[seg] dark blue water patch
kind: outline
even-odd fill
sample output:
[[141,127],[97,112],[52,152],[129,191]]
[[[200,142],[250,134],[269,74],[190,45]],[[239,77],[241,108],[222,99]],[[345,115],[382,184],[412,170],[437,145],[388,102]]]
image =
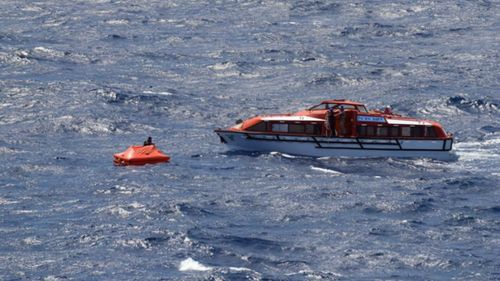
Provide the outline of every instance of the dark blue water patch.
[[219,153],[221,154],[219,155],[224,155],[229,157],[242,156],[254,158],[258,158],[268,154],[268,153],[259,152],[255,151],[237,150],[227,150]]
[[73,67],[77,65],[88,64],[93,60],[81,54],[75,54],[68,50],[56,50],[48,49],[46,50],[19,50],[15,52],[16,56],[22,59],[26,59],[32,62],[36,62],[52,66],[59,66],[61,71],[65,72],[69,72],[73,71]]
[[426,226],[427,225],[424,221],[420,220],[410,219],[412,220],[407,220],[407,223],[410,227],[415,228],[422,228]]
[[127,38],[126,36],[115,34],[111,34],[107,36],[107,39],[112,40],[126,40]]
[[352,83],[357,83],[361,82],[366,79],[362,78],[352,77],[346,77],[340,74],[336,73],[332,73],[326,74],[327,73],[319,75],[315,77],[314,77],[305,83],[309,86],[321,87],[322,86],[331,86],[346,85]]
[[[150,92],[144,93],[144,91],[140,93],[125,89],[116,88],[112,87],[106,87],[94,89],[89,90],[90,93],[94,93],[97,97],[102,99],[106,102],[112,104],[144,104],[153,105],[156,107],[160,107],[163,105],[172,105],[172,103],[179,106],[180,99],[185,100],[186,95],[179,95],[179,92],[175,89],[170,88],[158,90],[156,90],[152,85],[146,88]],[[168,92],[169,95],[157,94],[153,91]]]
[[433,32],[429,31],[423,31],[419,32],[415,32],[413,35],[418,38],[426,38],[424,39],[430,38],[434,36]]
[[404,209],[406,213],[414,213],[418,214],[422,213],[431,212],[436,210],[435,201],[434,199],[430,198],[423,198],[421,199],[413,202],[405,207]]
[[6,33],[0,33],[0,41],[6,43],[10,43],[16,40],[16,39],[15,35]]
[[448,29],[450,32],[456,33],[463,34],[467,32],[469,32],[473,30],[472,27],[468,26],[469,27],[455,27]]
[[176,205],[180,212],[184,214],[185,215],[195,217],[203,217],[212,216],[216,215],[212,212],[206,209],[187,203],[180,203]]
[[339,13],[341,5],[337,3],[330,3],[327,1],[295,1],[290,8],[292,15],[312,15],[320,13],[328,13],[329,15]]
[[444,180],[444,184],[443,188],[449,189],[452,188],[456,190],[468,190],[472,189],[478,192],[487,192],[491,190],[492,185],[495,181],[490,178],[482,177],[472,176],[464,178],[456,179],[448,179]]
[[310,215],[297,215],[287,214],[280,219],[280,221],[284,222],[289,223],[297,222],[310,220],[315,218],[314,216]]
[[[363,213],[372,215],[376,215],[384,212],[384,210],[383,209],[372,206],[369,206],[362,209],[362,211]],[[362,202],[361,205],[363,205]]]
[[370,73],[372,75],[379,76],[383,74],[384,73],[384,69],[380,68],[376,68],[378,69],[371,70]]
[[449,218],[444,222],[448,225],[453,226],[475,226],[477,222],[477,219],[473,216],[461,213],[457,213],[459,214],[455,214],[450,218]]
[[185,56],[179,54],[167,52],[161,51],[163,52],[147,52],[135,53],[135,56],[142,57],[153,61],[157,63],[163,62],[165,63],[170,62],[168,63],[175,62],[180,60]]
[[279,252],[287,251],[293,248],[280,242],[257,237],[250,237],[226,234],[216,231],[203,230],[199,228],[194,228],[189,230],[187,235],[191,239],[208,245],[221,247],[224,245],[234,250],[238,249],[244,253],[252,256],[256,254],[261,255],[273,255]]
[[370,34],[373,34],[373,36],[380,37],[400,37],[404,35],[407,31],[405,27],[401,25],[395,26],[389,24],[375,23],[371,24],[369,30]]
[[340,276],[334,272],[326,271],[317,271],[309,270],[305,269],[307,270],[298,270],[293,273],[287,275],[286,278],[281,279],[277,277],[266,279],[264,280],[284,280],[295,281],[312,280],[316,279],[321,280],[349,280],[349,278]]
[[179,205],[175,204],[161,203],[162,204],[155,205],[149,213],[149,215],[155,218],[162,220],[167,220],[169,219],[171,215],[177,214],[181,209],[180,209]]
[[[377,227],[369,230],[368,235],[377,236],[389,237],[393,236],[398,235],[399,232],[392,229],[388,227],[383,228],[381,227]],[[377,256],[379,256],[378,254]]]
[[500,204],[499,206],[495,206],[487,208],[480,208],[479,211],[484,212],[490,213],[493,214],[500,214]]
[[158,247],[167,243],[171,238],[172,237],[164,236],[166,237],[156,236],[151,236],[153,237],[148,237],[143,240],[151,247]]
[[491,125],[486,125],[488,126],[484,126],[480,128],[480,130],[488,133],[493,133],[491,134],[498,132],[500,132],[500,127]]
[[[253,252],[270,252],[281,251],[285,248],[280,242],[254,237],[247,237],[237,236],[225,235],[217,239],[220,241],[227,241],[227,244],[248,249]],[[222,244],[226,244],[225,242]]]
[[[307,267],[308,261],[294,259],[295,254],[304,251],[300,248],[286,246],[279,242],[260,238],[230,235],[212,231],[197,229],[190,229],[187,234],[189,238],[199,245],[204,245],[210,249],[210,265],[221,266],[245,267],[260,271],[264,265],[271,265],[274,267],[284,269],[291,269],[299,267]],[[276,254],[280,252],[284,254],[281,258],[276,258]]]
[[361,32],[361,31],[365,29],[361,27],[357,27],[347,26],[349,27],[344,27],[342,31],[341,30],[339,35],[343,37],[347,37],[349,36],[356,35]]
[[479,113],[483,112],[492,113],[499,113],[499,106],[500,102],[494,99],[487,97],[479,99],[471,99],[467,97],[461,96],[455,96],[453,97],[449,97],[446,103],[448,106],[452,106],[469,113]]
[[233,170],[237,167],[233,166],[220,166],[216,167],[210,167],[209,170],[214,171],[226,171]]

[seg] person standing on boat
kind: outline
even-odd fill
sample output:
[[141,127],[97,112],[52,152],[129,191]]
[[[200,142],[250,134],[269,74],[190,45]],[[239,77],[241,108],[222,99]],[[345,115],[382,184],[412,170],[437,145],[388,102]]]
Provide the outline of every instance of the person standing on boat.
[[332,107],[328,109],[328,110],[325,117],[325,123],[326,133],[328,137],[331,137],[336,135],[335,132],[335,115]]
[[343,106],[340,106],[340,111],[338,115],[339,125],[339,129],[340,133],[339,135],[345,136],[346,132],[345,128],[346,120],[346,114]]
[[384,114],[391,115],[393,115],[392,109],[390,105],[387,105],[385,109],[384,110]]

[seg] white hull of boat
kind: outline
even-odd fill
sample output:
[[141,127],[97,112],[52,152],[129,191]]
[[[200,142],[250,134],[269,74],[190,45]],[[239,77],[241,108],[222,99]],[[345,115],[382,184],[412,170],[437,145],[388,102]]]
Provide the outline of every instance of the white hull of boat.
[[292,136],[271,134],[236,132],[219,130],[215,132],[221,137],[221,141],[225,143],[231,148],[236,150],[260,152],[272,152],[274,151],[289,154],[317,157],[332,157],[367,158],[389,157],[402,158],[428,158],[442,160],[452,160],[457,157],[451,152],[453,139],[437,140],[403,139],[340,138],[332,137]]

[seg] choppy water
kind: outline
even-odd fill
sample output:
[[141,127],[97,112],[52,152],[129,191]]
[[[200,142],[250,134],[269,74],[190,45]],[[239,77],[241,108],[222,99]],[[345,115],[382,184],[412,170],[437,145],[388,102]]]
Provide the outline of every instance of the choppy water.
[[[496,1],[122,1],[3,1],[0,5],[0,280],[11,280],[495,280],[500,280],[500,131],[499,56],[500,6]],[[256,114],[294,111],[330,98],[348,98],[366,103],[373,109],[390,103],[398,113],[437,120],[456,136],[457,161],[379,159],[363,160],[298,158],[279,154],[244,154],[227,152],[212,130]],[[113,167],[111,155],[150,136],[173,159],[171,164],[139,167]]]

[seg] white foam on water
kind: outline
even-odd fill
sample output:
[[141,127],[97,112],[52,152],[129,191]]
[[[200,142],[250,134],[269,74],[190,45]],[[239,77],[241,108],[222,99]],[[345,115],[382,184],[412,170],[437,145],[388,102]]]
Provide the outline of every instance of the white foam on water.
[[165,96],[172,96],[173,94],[173,93],[165,91],[161,92],[156,92],[150,91],[146,90],[148,91],[143,91],[144,94],[160,95]]
[[286,274],[284,275],[288,276],[301,275],[305,276],[309,279],[314,280],[320,280],[324,279],[322,275],[325,274],[337,277],[342,277],[342,275],[338,273],[332,272],[327,272],[323,271],[317,272],[310,270],[299,270],[298,272],[294,272]]
[[114,215],[118,215],[123,218],[129,217],[128,216],[132,213],[126,210],[121,207],[112,207],[108,209],[110,213]]
[[107,19],[106,24],[113,25],[125,25],[129,24],[130,21],[126,19],[111,19],[113,20],[108,20]]
[[36,46],[33,50],[33,52],[40,54],[43,54],[55,57],[62,57],[64,56],[64,52],[62,51],[52,49],[41,46],[37,47]]
[[113,215],[117,215],[123,218],[126,218],[132,214],[133,212],[137,211],[141,212],[146,210],[145,206],[137,202],[130,203],[132,204],[122,206],[114,205],[109,206],[97,209],[96,212],[99,213],[107,213]]
[[227,70],[228,69],[237,67],[238,66],[234,63],[230,62],[226,62],[224,63],[218,63],[214,65],[209,66],[206,68],[208,68],[215,71]]
[[22,242],[27,245],[40,245],[41,243],[41,241],[37,239],[35,238],[37,237],[28,237],[24,239],[23,238]]
[[330,169],[323,168],[312,166],[311,165],[311,169],[317,171],[321,172],[326,173],[337,175],[339,175],[343,174],[343,173]]
[[146,249],[150,248],[150,246],[147,242],[142,239],[119,239],[121,240],[117,240],[116,243],[121,246],[126,247],[139,248]]
[[64,280],[67,278],[56,276],[51,275],[46,277],[42,280],[47,281],[57,281]]
[[142,204],[137,202],[134,202],[130,204],[129,207],[136,209],[140,209],[142,210],[146,207]]
[[294,159],[299,157],[295,156],[279,152],[278,152],[272,151],[274,152],[270,152],[270,155],[275,156],[280,156],[285,158]]
[[38,213],[34,210],[15,210],[10,213],[14,214],[31,214]]
[[251,269],[243,267],[229,267],[230,272],[231,271],[240,272],[248,271],[252,271]]
[[0,205],[4,205],[15,204],[19,202],[20,201],[13,201],[0,197]]
[[191,258],[187,258],[181,262],[178,269],[181,271],[208,271],[212,270],[212,267],[206,266],[196,261]]
[[23,11],[30,12],[39,12],[43,11],[43,8],[36,6],[28,6],[30,5],[26,6],[20,9]]
[[462,160],[484,160],[491,159],[500,158],[500,156],[496,148],[500,142],[500,138],[495,138],[487,140],[481,142],[477,141],[473,142],[467,142],[457,143],[454,148],[456,153],[460,158]]
[[492,153],[489,151],[482,150],[472,151],[463,151],[457,150],[456,153],[460,158],[460,160],[464,160],[468,161],[475,160],[483,160],[497,158],[500,156],[498,154]]

